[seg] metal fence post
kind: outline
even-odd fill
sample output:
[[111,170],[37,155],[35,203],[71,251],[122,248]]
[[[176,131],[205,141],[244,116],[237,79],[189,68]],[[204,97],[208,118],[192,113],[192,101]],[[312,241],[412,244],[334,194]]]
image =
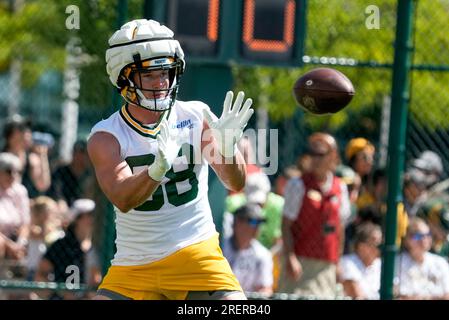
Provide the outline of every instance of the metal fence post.
[[397,8],[397,20],[395,49],[393,71],[392,96],[392,106],[390,124],[389,142],[388,151],[389,156],[388,167],[388,188],[387,211],[385,233],[385,246],[383,252],[383,260],[381,278],[381,289],[380,291],[381,299],[393,299],[393,284],[395,261],[395,257],[397,250],[396,242],[397,222],[397,207],[402,198],[401,192],[402,188],[402,178],[405,156],[405,144],[408,104],[409,106],[411,57],[413,48],[413,24],[414,0],[399,0]]

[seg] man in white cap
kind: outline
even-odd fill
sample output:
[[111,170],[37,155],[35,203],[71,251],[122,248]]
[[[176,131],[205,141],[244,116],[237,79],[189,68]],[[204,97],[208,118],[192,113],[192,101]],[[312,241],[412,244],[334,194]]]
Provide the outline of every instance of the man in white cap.
[[266,174],[262,172],[258,173],[254,173],[248,176],[245,184],[244,193],[237,194],[226,197],[226,212],[224,218],[224,237],[232,235],[233,212],[238,208],[247,203],[256,204],[262,208],[262,213],[267,220],[260,228],[260,232],[257,238],[266,248],[270,249],[281,237],[281,224],[282,210],[284,203],[284,198],[272,192],[271,191],[271,184]]
[[429,150],[421,152],[420,156],[412,161],[412,167],[413,167],[421,171],[425,174],[427,187],[429,187],[433,185],[439,181],[443,172],[443,164],[440,156],[436,153]]
[[254,292],[263,293],[269,295],[273,293],[273,263],[272,256],[269,250],[262,245],[256,238],[260,228],[266,221],[259,205],[253,203],[249,203],[235,210],[235,218],[233,222],[233,235],[225,240],[223,246],[223,253],[229,262],[243,289],[247,292]]

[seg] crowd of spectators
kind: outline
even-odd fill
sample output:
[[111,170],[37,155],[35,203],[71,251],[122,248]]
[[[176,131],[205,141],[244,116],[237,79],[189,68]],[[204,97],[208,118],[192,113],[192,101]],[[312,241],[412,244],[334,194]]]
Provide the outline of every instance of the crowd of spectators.
[[[280,292],[325,299],[348,297],[355,299],[379,299],[382,251],[386,219],[387,175],[385,168],[375,167],[376,149],[373,143],[362,137],[351,139],[342,150],[332,135],[317,131],[308,137],[306,152],[298,156],[297,162],[285,168],[271,181],[256,162],[250,140],[242,139],[239,146],[249,165],[245,189],[239,193],[230,193],[226,199],[221,243],[223,252],[245,291],[268,295]],[[67,284],[72,278],[73,267],[77,268],[79,283],[95,288],[101,281],[101,270],[98,247],[103,229],[102,225],[105,211],[91,167],[84,139],[74,142],[71,162],[62,163],[52,156],[54,141],[51,135],[34,131],[31,123],[18,115],[7,120],[3,127],[3,147],[0,153],[0,279],[18,279],[32,281],[50,281]],[[440,156],[433,151],[427,150],[406,165],[402,187],[402,198],[397,207],[397,235],[396,244],[400,251],[396,258],[394,291],[396,299],[449,299],[449,196],[446,190],[449,184],[444,178],[444,166]],[[65,299],[86,298],[89,294],[40,290],[27,295],[30,299]]]
[[[62,164],[56,157],[51,157],[54,150],[54,139],[51,134],[35,131],[31,122],[23,117],[16,115],[6,120],[3,126],[3,147],[0,153],[0,278],[4,280],[21,280],[66,283],[74,271],[80,274],[74,285],[85,285],[95,287],[101,281],[100,266],[97,249],[92,244],[93,234],[93,217],[96,212],[96,206],[90,191],[94,182],[90,162],[87,154],[86,141],[80,139],[74,143],[71,162]],[[47,293],[43,295],[40,290],[19,298],[76,298],[65,294]]]

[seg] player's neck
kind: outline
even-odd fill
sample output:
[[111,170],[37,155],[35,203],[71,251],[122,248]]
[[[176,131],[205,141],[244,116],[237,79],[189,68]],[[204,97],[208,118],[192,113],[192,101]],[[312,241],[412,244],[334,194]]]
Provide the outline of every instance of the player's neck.
[[148,110],[138,106],[132,104],[128,104],[128,110],[131,115],[140,122],[144,124],[152,124],[158,122],[160,117],[163,113],[161,112],[157,112]]

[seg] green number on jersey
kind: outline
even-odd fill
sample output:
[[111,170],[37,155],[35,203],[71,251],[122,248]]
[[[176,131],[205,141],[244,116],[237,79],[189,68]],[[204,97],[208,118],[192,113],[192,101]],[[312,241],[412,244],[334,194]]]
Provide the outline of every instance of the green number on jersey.
[[[166,173],[166,177],[171,180],[165,184],[165,189],[167,194],[168,202],[175,206],[179,206],[189,202],[196,198],[198,194],[198,181],[196,175],[194,171],[194,161],[193,146],[189,145],[189,150],[187,155],[183,154],[182,153],[183,148],[181,148],[179,155],[185,157],[187,169],[175,173],[173,167]],[[187,189],[189,187],[191,188],[180,194],[178,189],[177,182],[179,185],[188,183]]]
[[[164,175],[170,180],[164,185],[160,185],[155,191],[152,196],[152,199],[146,201],[134,209],[138,211],[155,211],[160,209],[164,203],[163,188],[165,188],[167,198],[169,203],[175,206],[179,206],[189,202],[194,199],[195,199],[198,193],[198,181],[194,170],[193,158],[194,160],[193,146],[188,145],[189,151],[187,155],[182,152],[185,146],[184,144],[177,157],[185,157],[187,161],[187,169],[175,173],[173,167]],[[134,168],[141,166],[149,166],[155,161],[155,155],[151,154],[146,155],[132,156],[125,159],[128,164],[134,173]],[[178,190],[177,183],[180,188],[182,184],[185,189],[191,188],[180,194]]]

